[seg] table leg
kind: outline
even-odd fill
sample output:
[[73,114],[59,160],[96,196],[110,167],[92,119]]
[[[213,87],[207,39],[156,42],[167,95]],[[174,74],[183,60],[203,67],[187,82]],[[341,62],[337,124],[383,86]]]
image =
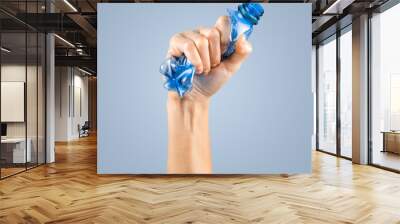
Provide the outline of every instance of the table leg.
[[386,133],[383,133],[383,150],[380,152],[386,152]]

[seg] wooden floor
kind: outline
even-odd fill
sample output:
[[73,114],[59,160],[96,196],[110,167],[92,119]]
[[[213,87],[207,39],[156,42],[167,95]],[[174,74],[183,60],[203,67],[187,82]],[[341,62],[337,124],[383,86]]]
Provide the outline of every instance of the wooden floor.
[[17,167],[19,168],[3,168],[5,167],[1,168],[1,177],[4,178],[2,177],[7,177],[17,173],[25,171],[26,169],[25,167],[21,168]]
[[371,223],[375,224],[400,223],[400,175],[368,166],[353,165],[348,161],[321,153],[313,152],[313,173],[308,175],[278,176],[269,175],[261,176],[244,175],[212,176],[191,176],[187,177],[177,176],[130,176],[126,175],[100,176],[96,174],[96,141],[93,136],[80,141],[57,145],[56,150],[57,163],[40,167],[0,181],[0,223],[155,223],[211,223],[215,224],[226,223]]
[[373,160],[374,164],[377,164],[382,166],[387,167],[398,170],[400,170],[400,155],[398,154],[393,153],[389,152],[383,152],[379,150],[375,150],[373,154]]

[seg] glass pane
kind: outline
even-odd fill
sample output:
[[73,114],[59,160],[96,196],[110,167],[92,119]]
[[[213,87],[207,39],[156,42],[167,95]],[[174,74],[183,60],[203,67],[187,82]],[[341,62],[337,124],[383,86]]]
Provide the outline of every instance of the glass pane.
[[45,163],[45,79],[45,56],[46,58],[45,49],[45,35],[40,33],[38,37],[39,38],[38,53],[38,57],[39,61],[38,66],[38,144],[38,163],[41,164]]
[[400,130],[400,99],[400,73],[398,74],[391,74],[390,87],[390,130]]
[[26,133],[25,104],[26,82],[26,35],[23,31],[19,33],[1,33],[1,42],[2,48],[7,50],[1,50],[2,57],[1,58],[1,114],[2,133],[1,140],[1,155],[2,177],[8,176],[25,170],[26,162],[30,162],[31,152],[26,150]]
[[393,169],[400,170],[400,110],[400,65],[399,61],[400,43],[400,34],[398,31],[398,26],[400,19],[400,5],[397,5],[392,8],[380,14],[375,15],[372,19],[372,66],[372,113],[372,163]]
[[326,43],[319,46],[318,51],[318,76],[318,87],[319,91],[318,96],[319,113],[318,132],[318,145],[319,149],[332,153],[336,153],[336,41],[335,37],[332,37],[332,40]]
[[312,47],[312,84],[313,102],[313,128],[312,145],[312,149],[315,150],[316,148],[316,129],[317,131],[316,115],[317,108],[316,99],[317,99],[316,94],[317,94],[316,89],[316,67],[316,47],[314,44]]
[[352,156],[352,34],[351,30],[341,35],[340,40],[340,70],[341,68],[340,76],[341,74],[340,83],[340,106],[341,114],[340,112],[341,128],[341,155],[351,158]]
[[[31,151],[30,155],[31,157],[30,161],[27,163],[28,169],[37,165],[37,156],[38,158],[37,149],[37,94],[37,80],[38,66],[37,68],[38,60],[38,51],[37,47],[38,43],[38,38],[37,33],[31,30],[28,30],[27,37],[27,88],[27,97],[26,101],[27,107],[27,149]],[[33,2],[27,2],[26,13],[37,13],[38,9],[37,1]]]
[[37,57],[38,51],[37,47],[38,43],[38,38],[37,33],[31,32],[33,33],[27,33],[28,42],[27,69],[27,97],[26,101],[27,105],[27,141],[28,147],[27,149],[31,151],[30,156],[31,156],[30,160],[27,164],[28,168],[33,167],[37,165],[38,156],[37,151],[38,150],[37,143],[37,131],[38,133],[37,118],[38,115],[37,110],[38,110],[37,106],[38,90],[37,86],[38,72],[38,55]]

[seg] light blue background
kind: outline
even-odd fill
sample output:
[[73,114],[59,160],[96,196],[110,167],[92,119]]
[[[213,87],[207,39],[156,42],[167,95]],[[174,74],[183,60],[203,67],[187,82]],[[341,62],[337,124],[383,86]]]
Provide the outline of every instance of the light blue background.
[[[250,40],[253,45],[253,52],[237,74],[213,97],[210,109],[210,123],[213,163],[213,173],[245,173],[250,174],[273,173],[296,173],[311,172],[311,141],[313,122],[313,102],[311,88],[311,4],[264,4],[265,13],[260,24],[256,26]],[[235,8],[238,4],[98,4],[98,19],[98,174],[133,174],[166,173],[167,161],[167,139],[166,90],[162,88],[163,81],[158,69],[166,54],[170,37],[175,33],[203,26],[212,26],[220,15],[226,15],[226,8]]]

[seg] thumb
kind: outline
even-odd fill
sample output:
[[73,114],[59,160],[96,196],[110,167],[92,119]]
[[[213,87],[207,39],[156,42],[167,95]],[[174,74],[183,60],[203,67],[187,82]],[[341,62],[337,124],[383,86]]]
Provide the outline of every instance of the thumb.
[[248,56],[252,51],[252,47],[250,43],[243,37],[245,36],[241,36],[236,43],[235,48],[235,52],[221,63],[221,64],[227,72],[231,75],[238,71],[241,65]]

